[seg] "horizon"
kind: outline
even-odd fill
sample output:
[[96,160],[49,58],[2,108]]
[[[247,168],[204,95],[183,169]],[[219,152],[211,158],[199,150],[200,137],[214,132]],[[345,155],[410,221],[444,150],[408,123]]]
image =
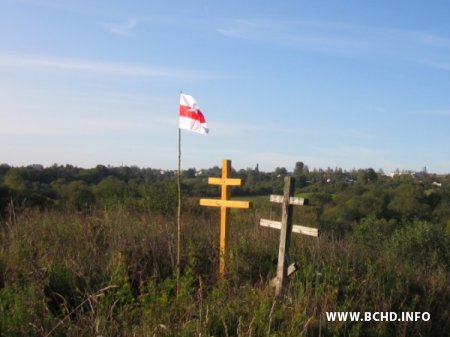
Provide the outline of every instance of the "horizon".
[[318,3],[299,1],[270,2],[251,0],[244,3],[235,0],[216,3],[198,0],[189,3],[146,1],[123,2],[102,0],[92,3],[87,1],[65,2],[54,0],[4,0],[0,9],[0,160],[14,166],[63,163],[78,167],[113,166],[157,167],[161,169],[177,170],[178,108],[180,90],[196,98],[211,132],[205,136],[182,131],[182,169],[220,166],[223,158],[231,159],[234,167],[249,168],[259,164],[261,171],[272,171],[277,167],[293,168],[298,160],[313,168],[341,168],[347,171],[357,168],[371,168],[388,172],[399,170],[421,171],[425,166],[430,173],[449,174],[450,160],[446,154],[450,148],[450,24],[446,16],[450,11],[450,3],[410,1],[363,3],[357,1]]
[[[6,166],[10,168],[23,168],[32,167],[35,169],[47,169],[54,166],[59,167],[63,167],[70,166],[78,169],[89,170],[94,169],[98,166],[102,166],[113,169],[117,168],[126,167],[130,168],[135,167],[141,170],[151,169],[152,170],[158,170],[166,172],[176,172],[178,169],[166,169],[158,167],[131,165],[109,165],[99,164],[92,166],[80,166],[67,163],[68,164],[61,164],[55,163],[47,165],[36,163],[24,165],[13,165],[6,163],[0,163],[0,166]],[[325,168],[317,167],[310,167],[307,163],[303,163],[305,168],[307,168],[309,172],[322,171],[324,172],[328,170],[336,171],[340,170],[344,173],[349,173],[360,170],[367,170],[372,169],[378,174],[382,173],[386,176],[390,176],[392,174],[404,174],[426,172],[426,174],[431,175],[445,176],[450,174],[450,173],[446,173],[430,172],[427,167],[424,167],[420,170],[400,169],[398,168],[392,171],[386,172],[381,168],[367,167],[353,168],[349,169],[340,167],[329,167]],[[264,173],[271,173],[279,169],[286,169],[288,174],[293,174],[295,167],[295,162],[292,168],[283,166],[275,167],[271,170],[260,169],[258,162],[252,167],[236,167],[232,164],[232,170],[238,171],[243,170],[255,170],[258,165],[258,171]],[[196,170],[196,172],[207,170],[217,167],[221,168],[221,164],[208,167],[191,167],[185,168],[181,167],[181,171],[186,171],[192,169]]]

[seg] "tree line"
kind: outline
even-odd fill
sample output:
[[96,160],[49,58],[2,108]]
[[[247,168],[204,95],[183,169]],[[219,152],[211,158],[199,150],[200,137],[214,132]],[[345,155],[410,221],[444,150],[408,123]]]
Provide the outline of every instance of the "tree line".
[[[317,219],[325,226],[332,223],[334,228],[347,226],[369,216],[396,222],[407,221],[415,218],[445,224],[450,220],[450,175],[441,175],[429,174],[424,170],[418,174],[399,174],[392,178],[385,175],[383,171],[376,171],[372,168],[347,171],[340,168],[316,169],[311,170],[302,162],[297,162],[291,172],[281,166],[270,172],[260,171],[258,165],[253,168],[233,170],[233,176],[243,179],[246,183],[241,187],[233,189],[234,195],[245,196],[258,196],[276,193],[282,193],[284,176],[289,175],[295,176],[297,192],[305,194],[309,198]],[[96,207],[109,207],[120,204],[139,209],[168,214],[174,211],[177,203],[176,171],[123,166],[117,167],[98,165],[94,168],[85,169],[69,165],[54,165],[45,168],[41,165],[14,167],[2,163],[0,167],[0,209],[4,211],[11,202],[18,207],[84,210]],[[208,169],[198,170],[191,168],[182,171],[182,189],[184,199],[217,196],[217,187],[208,185],[207,178],[221,175],[221,169],[216,166]]]

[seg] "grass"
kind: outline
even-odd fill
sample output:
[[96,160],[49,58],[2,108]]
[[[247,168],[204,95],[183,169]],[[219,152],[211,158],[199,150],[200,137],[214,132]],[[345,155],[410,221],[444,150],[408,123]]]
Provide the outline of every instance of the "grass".
[[[233,213],[229,233],[228,273],[225,279],[218,279],[218,210],[184,213],[182,217],[182,269],[179,295],[176,295],[175,269],[176,253],[176,217],[128,211],[120,206],[90,213],[25,210],[18,214],[14,222],[3,222],[0,231],[0,336],[293,336],[441,336],[450,330],[448,304],[450,300],[449,271],[439,257],[444,246],[434,246],[428,241],[421,241],[422,233],[438,230],[428,224],[417,224],[394,235],[372,240],[373,231],[361,231],[338,241],[326,233],[318,239],[293,235],[290,258],[301,266],[299,271],[291,277],[285,298],[275,298],[268,283],[275,274],[279,235],[278,231],[262,228],[258,225],[259,217],[268,213],[265,198],[252,198],[256,208]],[[326,322],[326,311],[428,311],[431,316],[431,321],[389,323],[385,322]],[[415,254],[420,254],[422,249],[430,258],[415,263]],[[401,240],[403,233],[414,239],[413,247]],[[365,226],[382,226],[369,219]],[[402,261],[398,260],[398,251],[402,252]],[[278,207],[272,214],[278,217]]]

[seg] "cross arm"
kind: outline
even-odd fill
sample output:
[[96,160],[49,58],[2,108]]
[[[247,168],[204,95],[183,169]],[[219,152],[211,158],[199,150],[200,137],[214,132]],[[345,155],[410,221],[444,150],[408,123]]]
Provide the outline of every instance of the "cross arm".
[[245,183],[244,182],[242,179],[236,178],[217,178],[212,177],[208,178],[208,183],[214,185],[218,185],[237,186],[241,186]]
[[247,209],[248,208],[252,208],[252,202],[246,201],[227,200],[215,199],[200,199],[200,205],[203,206],[221,207],[234,208],[243,208]]
[[[294,197],[290,197],[289,200],[289,204],[294,205],[308,205],[308,199]],[[270,195],[270,201],[272,202],[279,203],[283,203],[284,198],[283,197],[282,195]]]
[[[319,229],[310,227],[295,225],[293,225],[292,230],[293,233],[295,233],[316,237],[318,237],[320,233],[319,234]],[[281,229],[281,222],[279,221],[270,220],[264,219],[260,219],[260,225],[264,227],[274,228],[277,229]]]

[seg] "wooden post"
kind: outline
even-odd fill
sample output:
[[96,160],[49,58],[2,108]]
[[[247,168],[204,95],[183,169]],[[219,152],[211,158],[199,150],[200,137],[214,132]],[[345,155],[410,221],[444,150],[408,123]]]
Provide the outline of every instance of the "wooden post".
[[270,195],[270,201],[280,203],[282,204],[282,217],[281,221],[276,221],[264,219],[260,219],[260,225],[266,227],[280,229],[280,239],[278,260],[276,277],[270,282],[275,288],[275,292],[276,296],[281,295],[286,287],[287,283],[287,277],[298,269],[298,267],[295,263],[288,267],[289,261],[289,250],[291,238],[291,233],[293,232],[316,237],[320,235],[318,229],[303,226],[293,225],[292,221],[293,209],[293,205],[305,205],[308,203],[307,199],[297,198],[293,198],[295,187],[295,179],[291,177],[285,177],[284,191],[283,196],[277,195]]
[[[224,276],[225,272],[226,247],[227,235],[228,235],[227,230],[229,225],[230,217],[230,208],[223,205],[220,208],[220,215],[221,219],[220,226],[220,237],[219,262],[219,272],[222,277]],[[221,176],[223,181],[221,185],[221,200],[229,200],[231,195],[230,186],[223,182],[231,176],[231,160],[223,160],[222,167],[222,174]]]
[[223,277],[225,273],[225,263],[227,250],[226,246],[227,236],[227,232],[230,216],[230,208],[252,208],[252,203],[248,201],[240,201],[230,200],[230,186],[242,186],[244,182],[240,179],[235,179],[231,178],[231,160],[223,160],[222,165],[222,173],[221,178],[209,178],[207,183],[221,186],[221,199],[200,199],[200,205],[205,206],[220,207],[221,214],[220,231],[220,241],[219,272],[221,277]]
[[177,179],[178,200],[177,217],[177,248],[176,269],[176,293],[178,298],[180,283],[180,265],[181,243],[181,130],[179,127],[178,132],[178,156]]
[[277,281],[275,287],[275,291],[277,295],[280,294],[282,289],[285,288],[285,284],[287,281],[287,267],[289,260],[289,250],[291,238],[292,228],[293,223],[292,222],[293,206],[289,204],[289,198],[294,195],[295,183],[294,178],[290,177],[285,177],[285,181],[282,205],[282,213],[280,235],[280,240],[278,260],[277,269],[277,276],[276,274]]

